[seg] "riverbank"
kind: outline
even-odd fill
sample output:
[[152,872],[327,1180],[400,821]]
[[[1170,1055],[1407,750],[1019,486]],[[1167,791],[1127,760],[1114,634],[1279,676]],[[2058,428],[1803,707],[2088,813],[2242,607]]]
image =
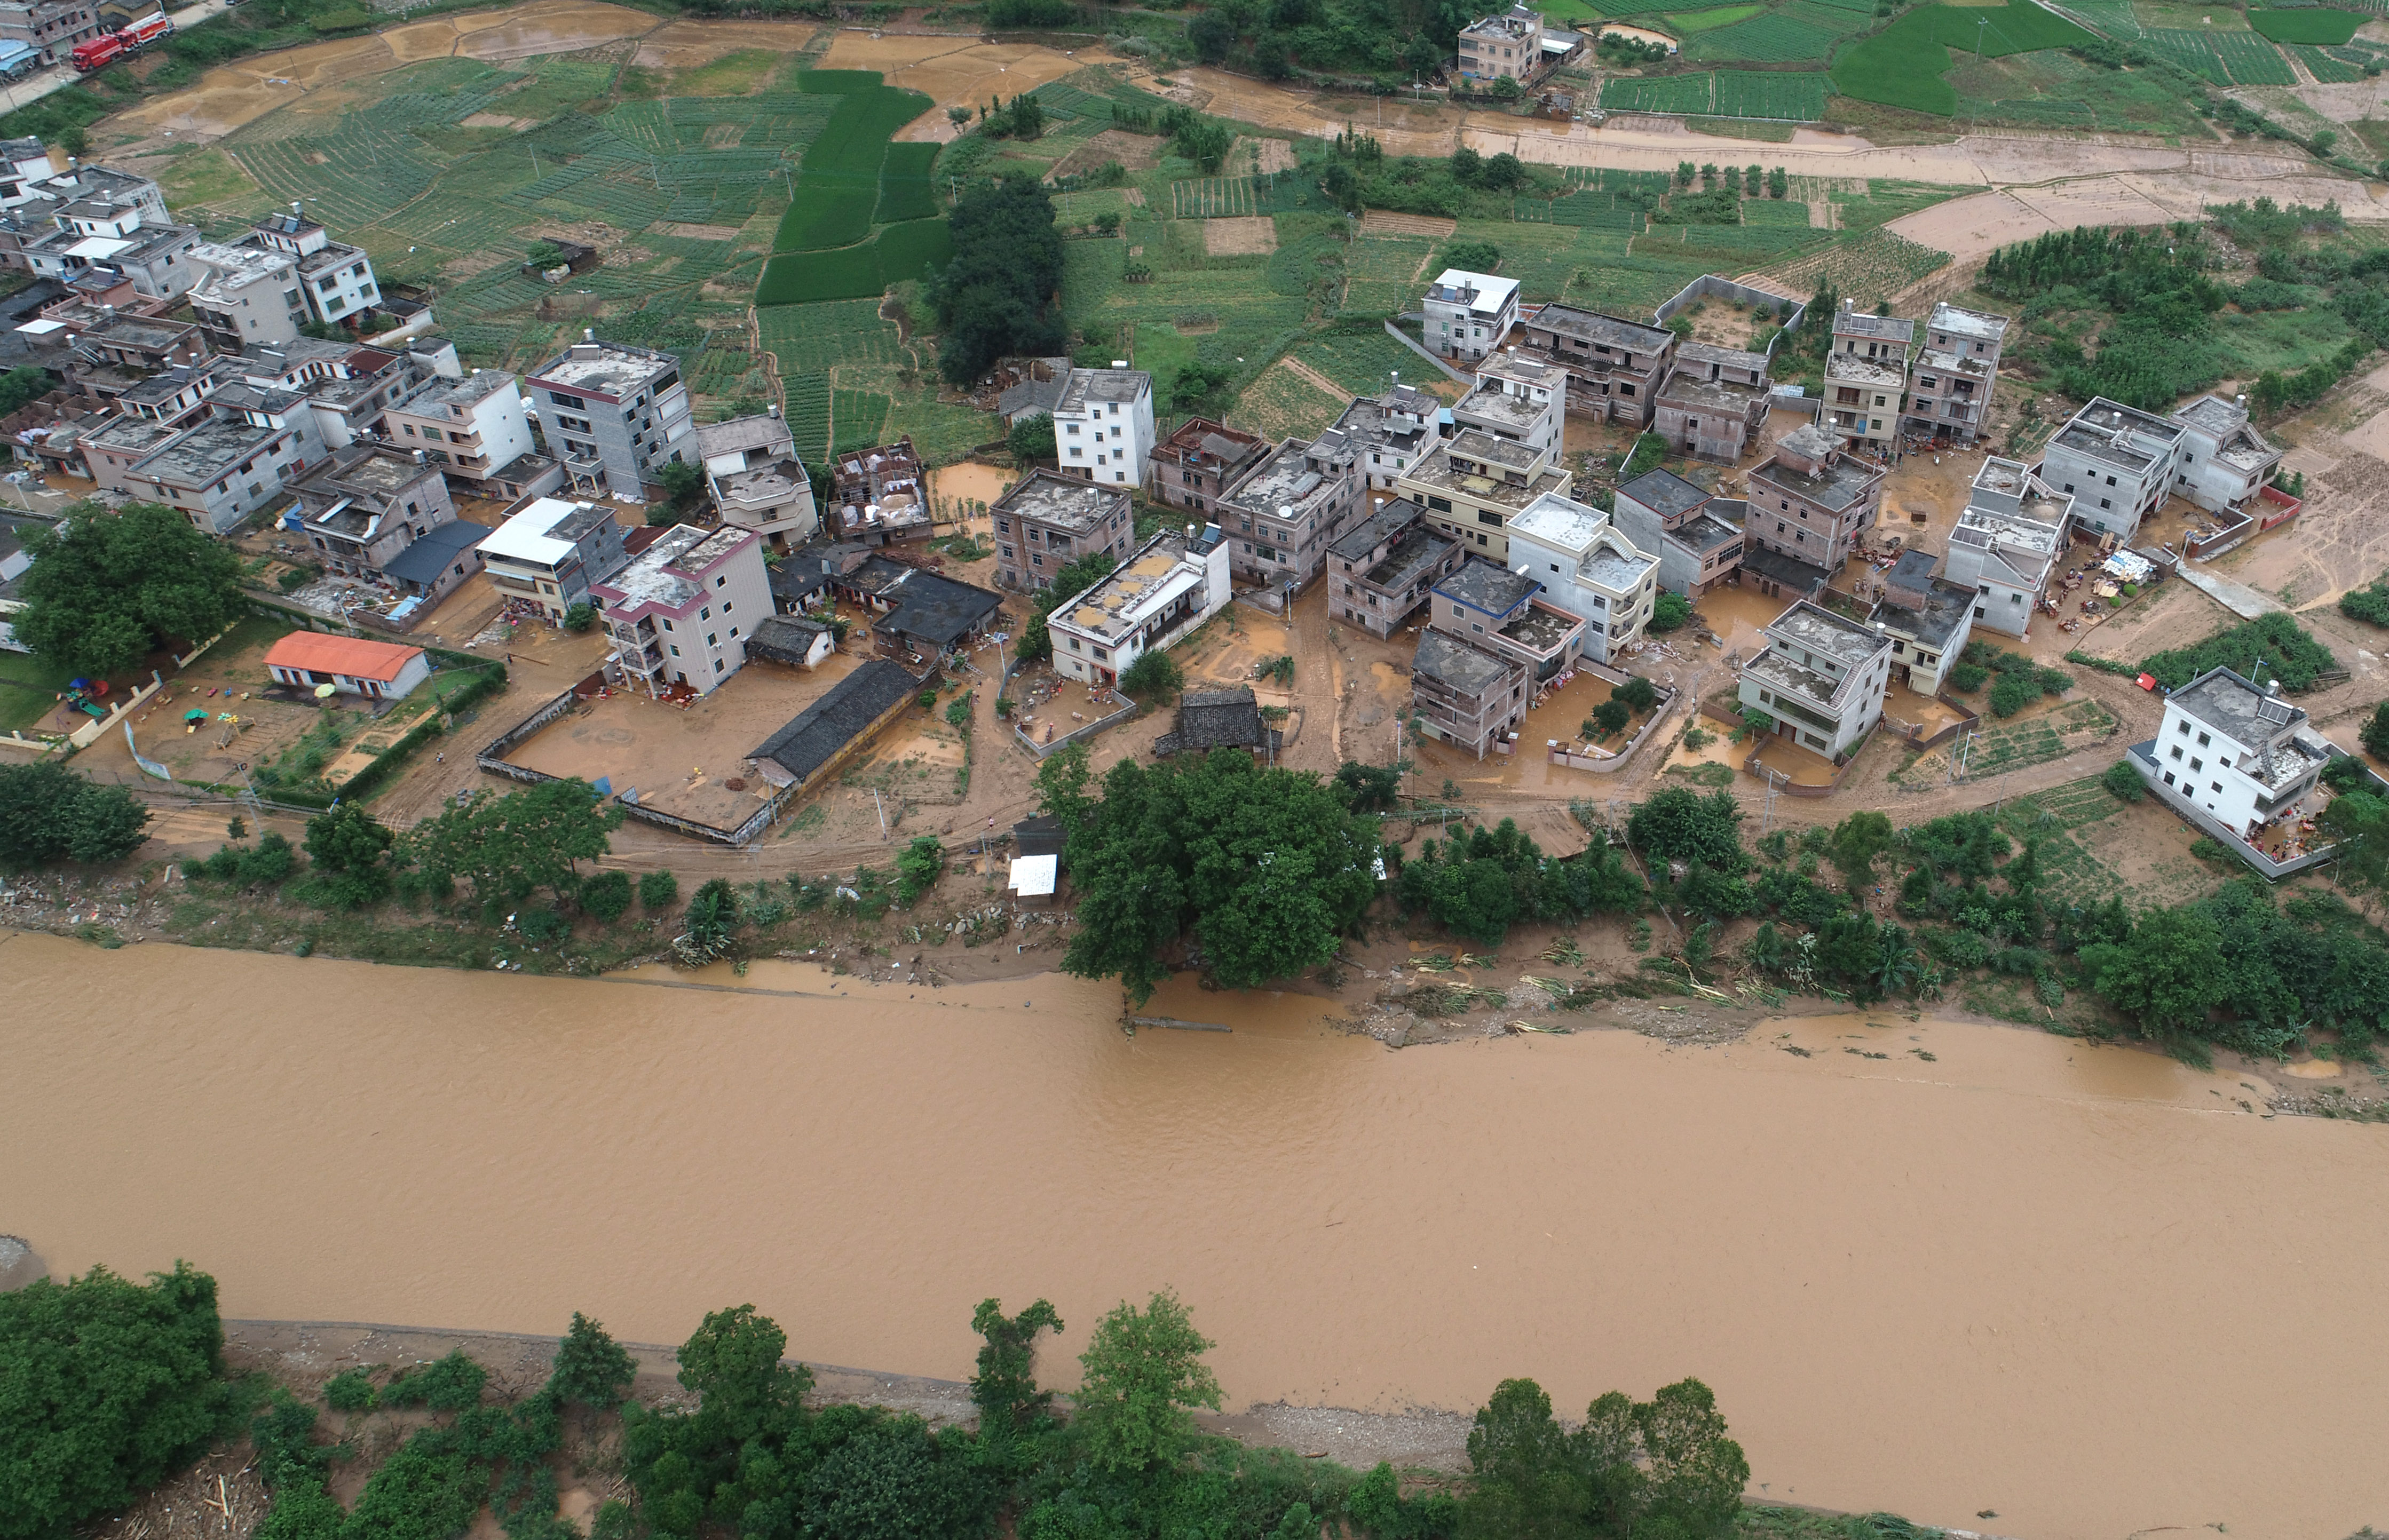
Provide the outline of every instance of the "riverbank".
[[[1069,1326],[1043,1360],[1060,1389],[1102,1310],[1167,1284],[1193,1306],[1232,1406],[1463,1412],[1508,1374],[1536,1375],[1564,1407],[1698,1374],[1729,1409],[1768,1499],[1961,1525],[1989,1508],[2011,1534],[2109,1536],[2158,1523],[2226,1524],[2241,1538],[2350,1533],[2389,1504],[2363,1431],[2389,1329],[2370,1302],[2389,1241],[2359,1223],[2389,1190],[2389,1129],[2261,1117],[2260,1083],[2089,1042],[1890,1012],[1773,1018],[1726,1044],[1669,1043],[1618,1030],[1464,1040],[1432,1053],[1391,1052],[1338,1026],[1332,1002],[1280,994],[1229,999],[1172,980],[1150,1013],[1204,1021],[1234,1004],[1233,1032],[1120,1031],[1118,989],[1054,976],[929,988],[785,962],[567,980],[16,935],[0,942],[0,987],[30,1004],[0,1025],[15,1100],[0,1136],[0,1220],[60,1272],[205,1259],[237,1317],[461,1321],[539,1332],[583,1308],[632,1341],[678,1342],[707,1310],[752,1299],[805,1358],[954,1381],[969,1370],[975,1302],[1051,1297]],[[2330,1331],[2264,1330],[2245,1315],[2255,1298],[2268,1320],[2332,1322]]]

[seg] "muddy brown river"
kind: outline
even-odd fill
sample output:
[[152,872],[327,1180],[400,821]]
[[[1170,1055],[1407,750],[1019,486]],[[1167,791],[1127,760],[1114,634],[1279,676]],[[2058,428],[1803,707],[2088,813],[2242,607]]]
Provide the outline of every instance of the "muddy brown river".
[[1233,1032],[1120,1031],[1117,990],[1061,979],[938,990],[860,984],[797,965],[554,981],[146,946],[110,952],[42,935],[1,939],[0,1220],[62,1272],[101,1262],[134,1274],[186,1257],[219,1276],[227,1315],[555,1331],[583,1308],[630,1340],[678,1342],[708,1308],[753,1300],[807,1358],[959,1380],[970,1369],[974,1303],[1051,1296],[1073,1329],[1045,1368],[1062,1382],[1100,1310],[1166,1284],[1192,1303],[1232,1407],[1270,1401],[1385,1410],[1474,1406],[1503,1375],[1537,1376],[1565,1406],[1695,1374],[1716,1388],[1766,1496],[2032,1537],[2114,1537],[2158,1527],[2330,1540],[2389,1515],[2381,1422],[2389,1368],[2389,1127],[2262,1116],[2254,1088],[2146,1054],[1995,1027],[1879,1015],[1769,1023],[1729,1048],[1677,1048],[1612,1031],[1394,1051],[1327,1027],[1322,1001],[1171,988],[1150,1009]]

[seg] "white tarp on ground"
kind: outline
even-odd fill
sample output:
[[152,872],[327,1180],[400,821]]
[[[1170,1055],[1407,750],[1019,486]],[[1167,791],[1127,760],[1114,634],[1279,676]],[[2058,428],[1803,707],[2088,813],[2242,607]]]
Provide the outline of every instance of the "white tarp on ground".
[[2154,570],[2153,564],[2146,559],[2126,550],[2119,550],[2106,558],[2103,564],[2104,570],[2125,580],[2137,583],[2146,581]]
[[1011,863],[1008,887],[1021,897],[1052,897],[1055,892],[1058,872],[1058,857],[1051,854],[1016,858]]

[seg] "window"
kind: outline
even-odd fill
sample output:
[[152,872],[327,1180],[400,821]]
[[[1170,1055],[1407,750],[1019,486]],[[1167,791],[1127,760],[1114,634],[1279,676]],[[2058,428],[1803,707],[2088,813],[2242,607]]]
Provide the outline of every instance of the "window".
[[2177,745],[2171,749],[2170,756],[2173,759],[2178,761],[2183,757],[2183,749]]
[[670,644],[669,649],[671,656],[677,657],[681,655],[680,650],[676,644]]
[[2220,793],[2223,789],[2219,782],[2211,783],[2210,789],[2212,792]]
[[2203,759],[2199,757],[2192,757],[2190,761],[2190,769],[2194,772],[2203,769]]
[[2197,736],[2198,745],[2202,747],[2209,746],[2211,741],[2208,733],[2202,732]]
[[707,638],[709,646],[719,646],[719,633],[709,632]]

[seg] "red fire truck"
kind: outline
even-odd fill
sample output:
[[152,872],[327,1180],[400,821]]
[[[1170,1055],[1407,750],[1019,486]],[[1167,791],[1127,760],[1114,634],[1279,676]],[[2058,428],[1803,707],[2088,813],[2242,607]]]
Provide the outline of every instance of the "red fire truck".
[[138,52],[155,41],[174,32],[174,24],[161,9],[115,31],[102,33],[72,47],[70,57],[77,72],[89,74],[123,57]]

